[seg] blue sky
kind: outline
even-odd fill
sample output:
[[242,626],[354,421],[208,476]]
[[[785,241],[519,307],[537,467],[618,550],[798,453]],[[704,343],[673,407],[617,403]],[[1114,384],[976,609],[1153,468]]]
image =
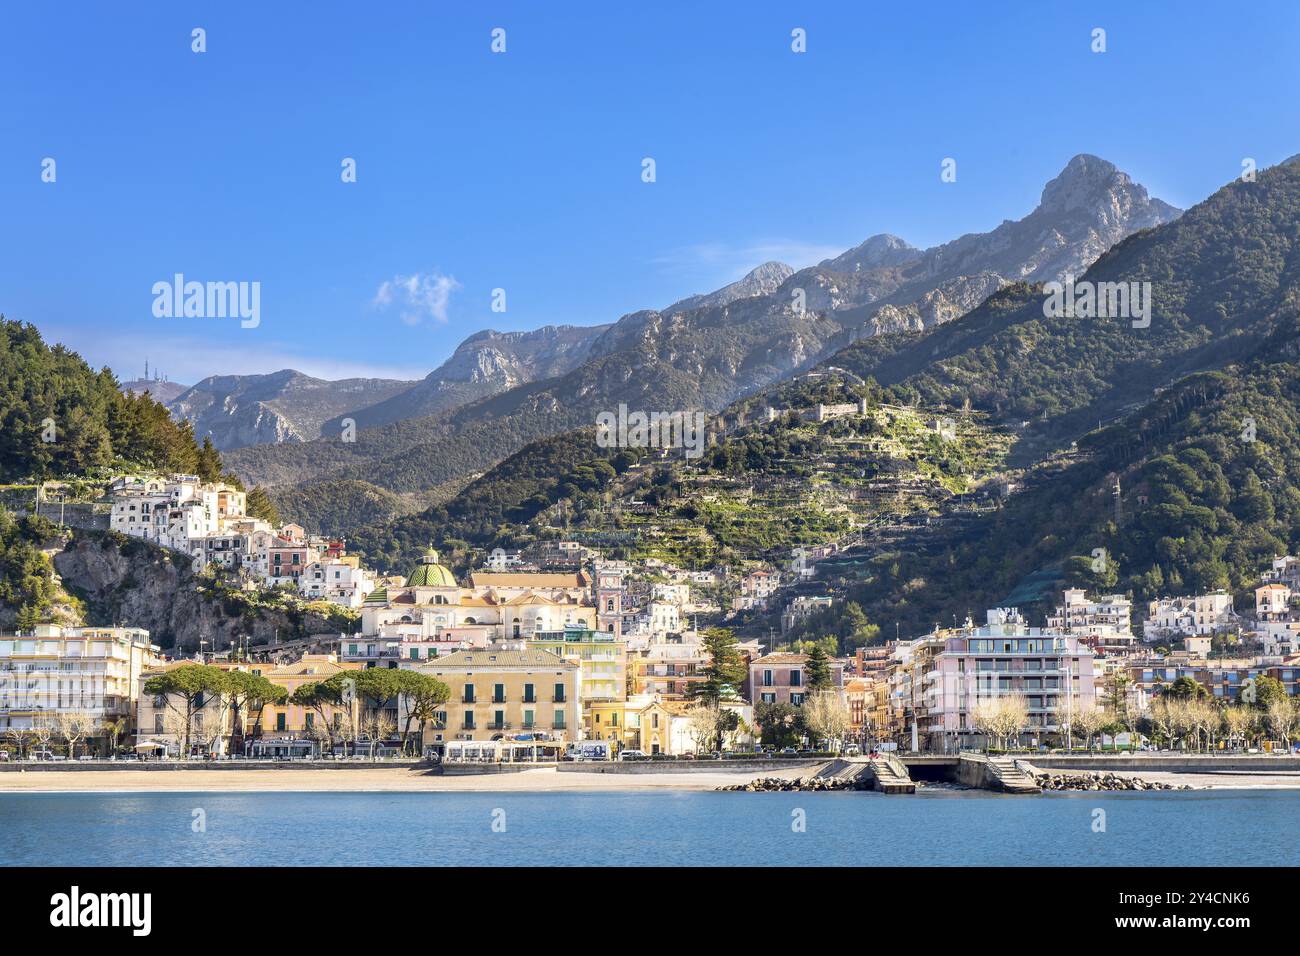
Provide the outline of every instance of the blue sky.
[[[1268,165],[1300,151],[1297,3],[1263,1],[1238,10],[1211,3],[816,3],[664,3],[259,3],[5,4],[0,7],[0,310],[131,378],[148,358],[178,381],[292,366],[312,374],[422,377],[474,330],[598,323],[725,284],[768,258],[803,267],[885,231],[924,247],[1028,213],[1047,180],[1079,151],[1105,156],[1170,203],[1190,206],[1239,173],[1243,156]],[[193,280],[261,282],[261,325],[247,330],[231,319],[153,317],[151,285],[180,271]],[[340,182],[342,158],[357,159],[358,182]],[[958,160],[957,183],[939,181],[944,157]],[[207,53],[191,52],[192,28],[207,30]],[[1090,52],[1092,28],[1107,30],[1105,54]],[[807,53],[790,51],[793,28],[807,30]],[[506,313],[491,312],[492,288],[506,289]],[[655,158],[657,182],[641,182],[642,158]],[[57,182],[40,181],[44,157],[56,159]],[[506,53],[490,52],[491,32],[506,29]],[[408,302],[402,281],[414,276],[422,293]]]

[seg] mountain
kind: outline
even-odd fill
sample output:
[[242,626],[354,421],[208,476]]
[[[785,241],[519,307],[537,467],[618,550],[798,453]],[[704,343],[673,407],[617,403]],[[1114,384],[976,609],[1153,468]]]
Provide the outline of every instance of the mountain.
[[536,439],[593,423],[597,414],[623,404],[643,410],[717,409],[810,367],[854,342],[905,329],[941,328],[1009,281],[1044,278],[1090,260],[1104,243],[1177,215],[1177,210],[1155,199],[1108,163],[1092,156],[1075,157],[1043,191],[1043,203],[1025,218],[921,252],[892,236],[876,236],[842,256],[789,275],[779,264],[770,264],[711,295],[686,299],[664,311],[646,310],[626,315],[594,337],[584,362],[561,374],[525,383],[498,394],[430,416],[364,429],[354,444],[320,443],[241,450],[228,458],[233,468],[251,482],[285,485],[333,478],[369,480],[397,492],[417,491],[489,467]]
[[1145,404],[1155,391],[1190,373],[1216,368],[1250,355],[1271,332],[1278,318],[1296,308],[1297,232],[1300,227],[1300,165],[1280,165],[1261,173],[1255,182],[1232,182],[1173,222],[1123,239],[1077,278],[1090,283],[1151,283],[1149,327],[1135,327],[1131,319],[1048,316],[1043,288],[1022,282],[1002,290],[961,319],[923,332],[888,335],[859,341],[830,357],[825,363],[889,385],[899,399],[955,407],[967,402],[1003,421],[1024,421],[1022,445],[1035,438],[1063,441]]
[[544,326],[533,331],[501,332],[485,330],[466,338],[448,359],[423,380],[388,398],[352,414],[360,428],[426,416],[509,390],[522,384],[563,374],[581,364],[588,357],[592,344],[609,326],[578,327],[566,326]]
[[[925,528],[903,541],[869,544],[818,570],[819,579],[876,620],[898,620],[905,633],[991,606],[1041,604],[1063,585],[1132,593],[1135,600],[1228,588],[1247,601],[1259,570],[1274,556],[1300,548],[1300,277],[1300,165],[1283,164],[1261,172],[1255,182],[1234,181],[1165,226],[1130,237],[1107,252],[1080,278],[1087,282],[1151,282],[1150,326],[1134,328],[1131,319],[1052,318],[1044,314],[1044,290],[1021,283],[1002,291],[968,316],[926,332],[892,335],[858,343],[827,360],[825,376],[835,368],[878,379],[890,400],[985,413],[1019,433],[1019,457],[1034,462],[1023,491],[1008,498],[1003,509],[959,530]],[[1097,549],[1105,550],[1107,561],[1094,571]]]
[[142,378],[122,383],[121,390],[127,394],[138,395],[148,393],[157,401],[166,404],[174,400],[186,391],[190,386],[161,379],[153,379]]
[[691,296],[674,303],[662,311],[666,314],[686,311],[697,308],[725,306],[739,299],[770,294],[780,287],[784,280],[793,274],[794,270],[784,263],[769,261],[755,268],[741,279],[711,293]]
[[189,421],[200,439],[208,435],[219,450],[233,449],[265,442],[303,442],[323,437],[322,426],[331,419],[387,399],[411,386],[411,382],[383,379],[356,378],[333,381],[314,378],[291,369],[266,374],[207,377],[167,404],[176,419]]
[[823,260],[817,268],[833,272],[859,272],[885,267],[902,265],[915,260],[923,255],[922,251],[898,237],[887,234],[881,234],[872,237],[850,250],[835,258]]

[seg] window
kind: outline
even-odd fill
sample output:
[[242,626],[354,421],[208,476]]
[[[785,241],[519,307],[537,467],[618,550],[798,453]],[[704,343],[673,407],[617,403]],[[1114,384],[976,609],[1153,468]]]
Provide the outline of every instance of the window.
[[463,703],[475,703],[475,692],[474,685],[470,683],[464,684],[463,695]]
[[801,671],[797,669],[792,669],[790,673],[790,686],[795,687],[802,686],[802,678]]
[[474,712],[470,710],[466,710],[464,713],[464,718],[463,729],[471,730],[475,728],[474,720]]
[[286,730],[286,714],[282,712],[276,715],[276,730],[282,732]]
[[804,695],[797,693],[791,693],[791,704],[797,706],[801,706],[804,700]]
[[504,684],[498,683],[494,685],[493,703],[501,703],[505,702],[505,693]]
[[496,729],[502,729],[505,725],[504,710],[494,710],[494,720],[493,727]]
[[523,712],[523,726],[525,730],[533,728],[535,711],[531,709],[525,709]]
[[531,683],[526,683],[524,686],[524,703],[535,703],[535,685]]
[[557,703],[561,703],[565,701],[565,687],[563,683],[556,683],[554,686],[554,701]]
[[553,728],[558,729],[565,729],[565,714],[563,709],[556,709],[554,713]]
[[763,672],[762,686],[773,686],[773,672],[769,669],[765,669]]

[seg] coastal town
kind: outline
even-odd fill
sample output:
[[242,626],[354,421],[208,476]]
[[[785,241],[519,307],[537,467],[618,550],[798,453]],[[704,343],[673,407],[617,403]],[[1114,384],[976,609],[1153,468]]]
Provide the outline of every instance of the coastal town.
[[[459,580],[432,548],[403,576],[373,573],[338,540],[248,515],[244,491],[185,475],[131,475],[107,483],[107,527],[185,557],[197,571],[337,605],[352,616],[349,630],[259,645],[242,642],[166,654],[143,628],[42,624],[0,637],[0,739],[5,760],[421,758],[449,765],[563,761],[651,761],[987,751],[1176,749],[1191,752],[1286,752],[1296,735],[1300,686],[1300,558],[1282,555],[1261,571],[1252,607],[1237,608],[1227,592],[1164,598],[1136,608],[1126,596],[1064,589],[1054,609],[1036,623],[1013,607],[990,608],[979,618],[838,652],[833,642],[787,637],[838,598],[809,593],[821,552],[799,549],[786,566],[686,570],[661,560],[611,561],[589,546],[557,538],[517,551],[494,548]],[[729,613],[763,607],[779,610],[783,633],[739,640],[727,626]],[[712,602],[718,582],[731,577],[735,596],[729,609]]]

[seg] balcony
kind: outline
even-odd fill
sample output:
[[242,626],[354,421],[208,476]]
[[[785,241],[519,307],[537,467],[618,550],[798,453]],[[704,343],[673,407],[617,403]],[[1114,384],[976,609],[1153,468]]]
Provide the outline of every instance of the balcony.
[[508,721],[495,722],[495,721],[486,725],[485,724],[485,729],[497,731],[512,729],[512,723]]

